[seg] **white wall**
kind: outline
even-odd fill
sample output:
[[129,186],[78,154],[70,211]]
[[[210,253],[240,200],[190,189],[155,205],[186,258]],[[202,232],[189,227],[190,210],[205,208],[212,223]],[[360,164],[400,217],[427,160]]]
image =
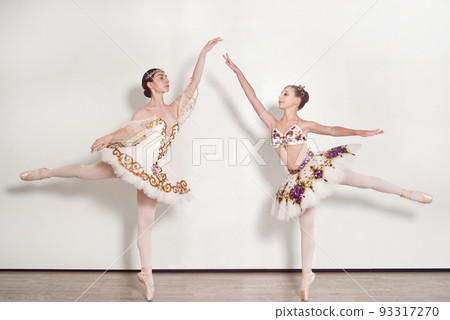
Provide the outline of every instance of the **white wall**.
[[[448,179],[449,83],[448,1],[378,1],[357,21],[373,1],[221,1],[89,1],[78,1],[128,53],[123,51],[74,1],[4,1],[0,4],[1,74],[0,79],[1,129],[3,156],[1,160],[0,268],[92,269],[109,268],[118,269],[139,268],[138,252],[135,245],[113,264],[136,238],[136,201],[133,187],[120,180],[88,181],[55,179],[31,183],[19,181],[18,173],[27,169],[97,161],[99,156],[88,153],[94,139],[116,129],[147,101],[139,87],[144,68],[162,67],[172,82],[171,96],[179,93],[192,72],[198,53],[208,39],[221,35],[225,41],[209,52],[194,117],[183,126],[174,146],[174,166],[191,181],[196,200],[184,206],[159,205],[153,237],[154,268],[219,268],[300,268],[300,233],[294,222],[280,222],[269,215],[271,198],[287,172],[280,164],[267,140],[259,152],[268,165],[259,167],[254,160],[247,166],[239,164],[248,153],[240,139],[250,139],[253,144],[269,135],[244,96],[234,75],[223,63],[221,54],[227,51],[243,70],[263,103],[279,117],[276,105],[280,90],[287,84],[300,82],[306,85],[312,98],[299,116],[322,123],[357,128],[384,128],[385,135],[370,138],[309,136],[319,149],[356,141],[364,145],[353,170],[382,177],[409,188],[424,190],[434,195],[433,205],[423,205],[374,191],[337,187],[335,196],[326,200],[317,207],[315,268],[450,268]],[[192,140],[196,138],[219,138],[224,140],[224,161],[202,161],[201,167],[192,165]],[[228,142],[237,138],[237,165],[228,164]]]

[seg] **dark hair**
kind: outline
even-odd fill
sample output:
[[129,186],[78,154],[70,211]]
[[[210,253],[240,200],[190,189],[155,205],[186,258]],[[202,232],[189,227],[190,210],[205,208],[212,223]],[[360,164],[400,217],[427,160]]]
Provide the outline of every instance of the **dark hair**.
[[164,72],[162,69],[158,68],[153,68],[144,73],[142,80],[142,86],[144,90],[144,95],[149,98],[151,98],[151,91],[149,87],[147,86],[147,82],[153,82],[154,78],[153,80],[154,75],[158,72]]
[[291,87],[294,89],[294,93],[296,97],[300,97],[301,99],[301,101],[298,107],[298,110],[302,109],[304,106],[309,100],[309,95],[307,91],[305,89],[304,91],[304,86],[298,85],[289,85],[285,88]]

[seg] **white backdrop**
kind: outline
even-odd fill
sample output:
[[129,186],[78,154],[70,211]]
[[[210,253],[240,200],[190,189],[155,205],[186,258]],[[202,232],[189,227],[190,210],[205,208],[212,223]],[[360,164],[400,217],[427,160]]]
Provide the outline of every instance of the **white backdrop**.
[[[140,265],[135,241],[137,212],[135,188],[120,180],[91,181],[55,179],[29,183],[20,181],[17,174],[28,169],[98,161],[99,156],[89,154],[89,147],[95,139],[118,128],[147,102],[140,87],[141,76],[146,69],[159,66],[166,71],[172,84],[170,96],[178,95],[190,76],[199,52],[208,39],[219,35],[225,40],[208,54],[198,102],[193,117],[181,129],[174,146],[174,167],[190,180],[196,200],[186,205],[159,205],[153,236],[154,269],[300,268],[300,231],[295,223],[278,221],[269,214],[272,199],[287,170],[282,167],[267,140],[268,133],[246,99],[233,73],[224,64],[221,55],[226,51],[242,69],[265,106],[278,117],[277,102],[279,92],[285,85],[302,82],[312,97],[299,116],[324,124],[368,129],[383,128],[386,134],[371,138],[310,136],[310,146],[322,149],[344,143],[363,143],[360,157],[354,166],[354,171],[382,177],[405,187],[424,190],[434,195],[432,205],[414,203],[396,196],[346,187],[337,187],[335,196],[326,200],[317,207],[315,268],[450,268],[450,258],[448,226],[450,201],[447,195],[449,116],[449,1],[432,1],[250,1],[45,1],[1,1],[1,64],[0,89],[2,150],[1,167],[2,177],[0,227],[0,268],[93,269],[137,269]],[[224,158],[213,161],[201,157],[201,165],[194,165],[192,146],[195,138],[220,139]],[[246,138],[254,145],[261,139],[267,139],[258,152],[268,165],[258,165],[254,158],[247,164]],[[203,153],[214,153],[214,147],[204,147]],[[236,142],[236,165],[232,161]]]

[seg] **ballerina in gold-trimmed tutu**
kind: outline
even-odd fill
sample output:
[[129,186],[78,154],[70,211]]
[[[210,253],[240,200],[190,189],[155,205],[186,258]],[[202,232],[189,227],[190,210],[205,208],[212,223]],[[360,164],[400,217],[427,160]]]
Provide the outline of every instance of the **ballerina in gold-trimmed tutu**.
[[208,42],[202,50],[199,57],[188,86],[180,96],[170,104],[166,105],[163,99],[163,94],[169,91],[169,81],[164,71],[158,68],[147,70],[142,79],[142,85],[145,95],[151,100],[133,115],[132,120],[126,123],[122,128],[95,141],[91,147],[91,152],[97,151],[101,153],[102,161],[91,165],[73,165],[52,169],[43,168],[21,173],[20,178],[26,181],[38,180],[55,177],[90,179],[102,179],[119,177],[135,186],[137,190],[138,212],[138,246],[141,263],[141,271],[138,275],[138,280],[144,284],[146,293],[146,300],[151,301],[154,295],[154,287],[152,275],[151,250],[151,227],[154,221],[154,216],[158,201],[169,203],[190,199],[190,189],[187,182],[183,179],[177,178],[166,161],[168,152],[182,124],[189,116],[194,106],[197,95],[197,88],[201,79],[207,53],[222,39],[214,38]]
[[309,95],[304,86],[288,85],[282,91],[279,97],[279,108],[285,112],[279,121],[265,109],[241,71],[227,55],[223,55],[225,62],[236,75],[248,99],[258,115],[271,132],[271,143],[280,158],[287,167],[289,174],[277,192],[273,203],[272,214],[283,220],[288,220],[298,217],[301,229],[302,271],[302,279],[300,289],[301,300],[308,300],[309,287],[315,279],[315,275],[312,271],[312,261],[314,249],[314,208],[323,199],[331,195],[333,183],[363,188],[368,188],[382,192],[396,194],[408,199],[423,203],[430,203],[432,199],[431,195],[418,191],[407,190],[379,178],[360,174],[347,169],[348,164],[356,155],[359,145],[343,145],[318,153],[313,153],[306,144],[307,136],[310,133],[333,136],[350,136],[355,135],[365,137],[383,134],[383,130],[356,130],[335,126],[331,127],[302,119],[297,114],[309,100]]

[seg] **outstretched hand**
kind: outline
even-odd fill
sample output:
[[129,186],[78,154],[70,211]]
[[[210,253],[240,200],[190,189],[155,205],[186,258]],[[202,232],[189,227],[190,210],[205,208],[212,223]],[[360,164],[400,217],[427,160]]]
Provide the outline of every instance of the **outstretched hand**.
[[111,140],[112,139],[108,136],[103,136],[105,137],[98,138],[93,144],[90,148],[92,154],[94,151],[98,151],[104,149],[108,144]]
[[211,50],[218,42],[223,41],[221,37],[217,37],[213,39],[208,41],[204,48],[203,49],[203,50],[205,53]]
[[237,72],[239,69],[231,60],[227,52],[223,57],[225,60],[225,64],[230,67],[231,70],[235,72]]
[[376,135],[381,134],[382,134],[385,132],[381,129],[377,129],[375,130],[361,130],[360,134],[359,135],[363,137],[367,137]]

